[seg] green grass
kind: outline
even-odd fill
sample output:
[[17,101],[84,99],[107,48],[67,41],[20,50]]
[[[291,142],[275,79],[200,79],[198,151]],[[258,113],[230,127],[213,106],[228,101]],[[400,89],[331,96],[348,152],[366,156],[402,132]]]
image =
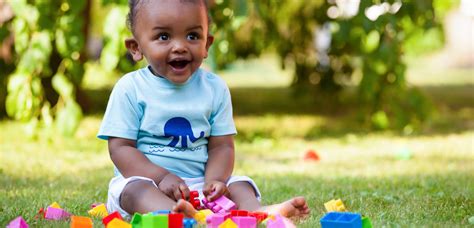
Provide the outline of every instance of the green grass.
[[[267,83],[265,88],[257,87],[260,79],[256,79],[248,86],[231,83],[236,123],[239,133],[236,137],[237,161],[234,173],[247,175],[255,179],[261,190],[264,204],[277,203],[297,195],[306,196],[312,212],[308,219],[298,223],[298,227],[318,227],[320,218],[324,215],[324,203],[332,199],[341,198],[349,210],[368,216],[376,227],[458,227],[469,226],[468,219],[474,215],[474,122],[473,85],[468,82],[450,83],[446,85],[419,84],[432,99],[439,110],[431,122],[418,132],[404,135],[396,132],[369,132],[357,123],[357,104],[346,94],[339,97],[337,102],[326,97],[311,100],[307,97],[293,97],[292,92],[283,86],[288,82],[286,73],[275,73],[276,81]],[[4,226],[17,216],[22,215],[32,227],[68,227],[68,223],[33,219],[37,211],[55,201],[73,214],[86,216],[92,202],[106,202],[108,182],[113,173],[105,142],[94,138],[100,123],[100,114],[86,116],[75,138],[71,139],[56,138],[52,139],[39,138],[35,140],[25,138],[21,124],[5,120],[0,123],[0,226]],[[321,157],[320,162],[308,162],[303,160],[304,153],[309,149],[317,150]],[[244,77],[252,78],[264,71],[250,67]],[[246,72],[244,67],[236,65],[233,73],[224,72],[226,80],[237,72]],[[412,157],[407,160],[399,159],[397,154],[408,150]],[[95,227],[101,227],[100,221],[95,219]],[[254,63],[253,67],[265,67]],[[274,68],[269,72],[277,72]]]

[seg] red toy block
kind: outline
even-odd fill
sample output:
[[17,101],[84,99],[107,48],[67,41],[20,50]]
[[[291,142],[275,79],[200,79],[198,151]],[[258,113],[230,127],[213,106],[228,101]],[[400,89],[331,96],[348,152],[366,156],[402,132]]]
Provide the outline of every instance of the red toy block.
[[46,214],[44,208],[40,208],[38,212],[35,216],[34,219],[36,219],[40,218],[40,217],[44,219]]
[[268,217],[268,214],[264,212],[250,212],[248,216],[254,217],[256,218],[258,222],[262,222],[264,220]]
[[249,216],[249,211],[243,210],[231,210],[230,212],[232,217],[237,216]]
[[190,194],[189,201],[193,206],[195,209],[199,209],[201,208],[201,204],[199,200],[199,195],[198,191],[190,191]]
[[123,219],[119,212],[117,211],[116,211],[112,213],[102,219],[102,224],[103,222],[104,226],[108,226],[106,225],[115,218],[122,220],[123,220]]
[[316,151],[312,150],[308,150],[305,155],[304,158],[305,161],[319,161],[320,159],[320,158]]
[[169,214],[168,217],[168,228],[182,228],[183,226],[183,224],[184,214]]

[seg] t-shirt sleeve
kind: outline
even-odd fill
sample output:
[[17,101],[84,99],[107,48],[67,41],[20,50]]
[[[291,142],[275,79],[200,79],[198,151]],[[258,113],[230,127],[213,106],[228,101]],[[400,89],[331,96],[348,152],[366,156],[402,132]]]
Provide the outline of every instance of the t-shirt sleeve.
[[117,82],[112,91],[107,106],[97,137],[101,139],[108,140],[109,137],[117,137],[136,140],[139,131],[140,119],[143,113],[137,101],[136,93],[130,77],[125,76]]
[[220,95],[220,99],[217,99],[216,107],[212,113],[210,120],[211,127],[211,131],[210,135],[213,136],[232,135],[237,133],[234,122],[233,118],[232,107],[231,96],[228,87],[224,85],[222,92]]

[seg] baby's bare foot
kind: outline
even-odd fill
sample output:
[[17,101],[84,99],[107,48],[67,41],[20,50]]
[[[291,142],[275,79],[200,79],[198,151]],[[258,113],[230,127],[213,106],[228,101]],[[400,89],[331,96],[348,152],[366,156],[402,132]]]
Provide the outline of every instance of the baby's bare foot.
[[262,210],[270,214],[279,214],[283,216],[288,218],[297,217],[304,217],[310,214],[310,210],[305,199],[306,198],[299,196],[301,197],[295,197],[287,201],[283,202],[279,204],[276,204],[263,207]]
[[172,212],[175,213],[180,213],[184,214],[184,216],[189,218],[193,218],[196,212],[197,212],[190,202],[180,199],[174,207],[173,206]]

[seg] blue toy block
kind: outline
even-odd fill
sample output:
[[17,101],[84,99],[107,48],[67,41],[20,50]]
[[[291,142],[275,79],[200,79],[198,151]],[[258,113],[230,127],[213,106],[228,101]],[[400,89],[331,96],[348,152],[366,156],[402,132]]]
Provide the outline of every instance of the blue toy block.
[[320,219],[320,221],[322,228],[361,228],[362,226],[362,222],[361,215],[357,213],[345,212],[328,212],[324,217]]
[[163,214],[171,214],[171,211],[169,210],[158,210],[151,213],[154,215]]
[[191,218],[184,218],[183,220],[183,224],[184,228],[191,228],[196,227],[194,226],[198,223],[197,222],[195,219]]

